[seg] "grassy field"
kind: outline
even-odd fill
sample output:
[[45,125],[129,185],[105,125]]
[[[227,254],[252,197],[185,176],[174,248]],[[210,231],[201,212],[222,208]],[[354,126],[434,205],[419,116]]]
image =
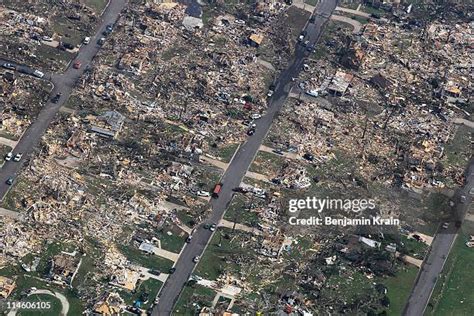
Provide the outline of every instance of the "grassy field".
[[[471,315],[474,308],[474,278],[470,277],[474,268],[474,249],[466,247],[465,243],[468,239],[468,234],[465,233],[458,236],[436,286],[429,305],[428,306],[426,315],[434,315],[438,316],[447,315]],[[469,232],[474,234],[474,231]]]
[[[237,231],[232,233],[230,229],[224,228],[226,229],[219,229],[214,235],[194,272],[194,274],[209,280],[216,280],[224,271],[233,274],[239,274],[241,266],[234,261],[230,258],[239,256],[248,259],[252,258],[255,255],[249,246],[242,246],[242,240],[246,240],[248,236]],[[230,238],[224,238],[227,234]]]
[[234,196],[224,216],[225,219],[230,221],[239,223],[244,224],[248,226],[254,227],[259,221],[258,215],[254,212],[252,212],[247,209],[250,204],[250,199],[245,196],[241,194],[238,194]]
[[238,143],[234,143],[230,144],[226,144],[222,146],[215,148],[210,147],[210,154],[220,158],[222,161],[228,163],[231,159],[235,152],[237,148],[240,144]]
[[409,265],[403,267],[397,272],[396,276],[380,279],[379,282],[383,283],[387,288],[387,296],[390,301],[390,306],[388,310],[388,315],[396,316],[401,315],[415,280],[419,268]]
[[216,294],[216,292],[211,289],[205,287],[197,284],[190,286],[186,286],[182,292],[176,304],[174,313],[177,315],[196,315],[196,311],[198,313],[203,306],[210,306]]
[[85,0],[84,3],[88,6],[92,8],[99,15],[106,6],[108,2],[108,0]]
[[173,263],[172,261],[155,255],[150,254],[146,254],[137,248],[130,245],[118,245],[120,250],[127,258],[127,259],[136,264],[146,268],[153,269],[157,269],[161,271],[168,271],[172,267]]
[[142,295],[148,294],[148,301],[146,304],[142,304],[141,307],[143,310],[149,308],[152,304],[159,291],[163,284],[163,283],[157,280],[153,279],[149,279],[140,283],[135,290],[136,291],[130,292],[122,290],[118,290],[120,293],[120,295],[124,300],[127,305],[133,305],[136,301],[141,299]]
[[279,173],[282,168],[286,163],[285,158],[275,154],[261,151],[259,151],[256,156],[255,159],[250,167],[249,171],[263,174],[272,177]]

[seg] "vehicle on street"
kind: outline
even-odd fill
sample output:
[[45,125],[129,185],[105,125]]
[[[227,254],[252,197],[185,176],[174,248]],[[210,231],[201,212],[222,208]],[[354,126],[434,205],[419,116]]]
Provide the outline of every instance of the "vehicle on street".
[[210,195],[211,194],[207,191],[201,190],[196,193],[198,196],[205,197],[209,197]]
[[18,162],[20,161],[22,157],[22,153],[17,153],[13,159],[13,161]]
[[308,41],[310,40],[306,40],[304,43],[304,45],[305,47],[309,45],[310,42]]
[[313,52],[314,50],[314,46],[312,45],[308,45],[306,48],[307,51],[309,52]]
[[316,16],[312,15],[309,20],[309,23],[314,23],[315,21],[315,17]]
[[448,221],[447,223],[446,221],[444,224],[443,222],[442,228],[444,229],[448,229],[449,225]]
[[173,274],[176,270],[176,268],[172,267],[174,268],[170,268],[169,270],[169,274]]
[[14,153],[10,152],[8,153],[7,153],[4,159],[7,161],[10,161],[12,159],[13,155],[13,154]]
[[106,39],[103,37],[101,37],[97,42],[97,44],[101,46],[105,43]]
[[8,63],[4,63],[3,62],[2,67],[7,69],[14,70],[16,69],[16,66],[14,64]]
[[190,243],[192,240],[192,236],[191,235],[187,237],[186,242],[186,243]]
[[212,224],[211,225],[209,229],[210,231],[214,232],[216,229],[217,225],[214,223]]
[[470,195],[474,195],[474,188],[471,188],[469,192]]
[[271,97],[274,93],[275,87],[276,89],[275,85],[271,84],[273,85],[270,85],[267,95],[267,97]]
[[206,228],[206,230],[210,228],[210,224],[206,223],[203,227],[205,230]]
[[90,39],[92,38],[89,37],[85,37],[83,41],[84,46],[85,45],[88,45],[90,43]]
[[81,62],[79,61],[75,61],[73,64],[73,68],[76,69],[80,69],[81,67]]
[[255,132],[255,128],[251,128],[247,131],[247,135],[249,136],[252,136]]
[[34,70],[34,71],[32,75],[38,78],[42,78],[44,77],[44,73],[38,70]]
[[193,262],[196,263],[199,261],[200,257],[201,256],[196,256],[193,258]]
[[299,36],[298,39],[299,42],[302,42],[306,36],[307,35],[307,31],[302,31]]
[[212,195],[213,198],[217,198],[219,195],[221,191],[223,185],[221,184],[223,183],[217,183],[214,188]]
[[57,103],[59,100],[61,96],[61,93],[57,93],[51,100],[52,103]]
[[256,120],[256,119],[260,119],[262,116],[261,114],[255,113],[251,115],[251,119]]
[[7,186],[8,185],[12,185],[14,181],[14,178],[13,177],[9,177],[6,181]]
[[460,199],[461,203],[465,203],[466,201],[466,196],[462,195],[461,197],[460,195]]

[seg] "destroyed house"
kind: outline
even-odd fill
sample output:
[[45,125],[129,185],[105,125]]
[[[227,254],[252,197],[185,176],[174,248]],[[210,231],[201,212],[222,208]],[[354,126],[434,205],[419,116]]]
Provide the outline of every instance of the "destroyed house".
[[114,111],[108,111],[98,118],[96,122],[90,127],[90,131],[97,134],[102,137],[111,138],[115,138],[121,130],[125,119],[123,115],[118,112]]
[[16,284],[15,280],[2,276],[0,276],[0,298],[1,298],[5,299],[9,297],[12,291],[15,289],[16,285]]
[[67,254],[62,253],[53,257],[51,261],[51,266],[50,270],[49,275],[52,280],[66,285],[70,285],[78,268],[78,263],[74,256]]
[[332,79],[328,87],[328,92],[335,96],[340,96],[344,95],[348,88],[354,76],[351,74],[346,73],[340,70],[338,70]]

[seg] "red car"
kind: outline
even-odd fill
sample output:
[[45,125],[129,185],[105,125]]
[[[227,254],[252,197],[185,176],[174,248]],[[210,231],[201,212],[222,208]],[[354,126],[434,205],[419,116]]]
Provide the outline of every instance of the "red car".
[[220,192],[222,188],[222,183],[219,183],[215,185],[212,195],[212,197],[216,198],[218,197]]
[[73,68],[76,69],[80,69],[81,65],[81,62],[79,61],[75,61],[73,65]]

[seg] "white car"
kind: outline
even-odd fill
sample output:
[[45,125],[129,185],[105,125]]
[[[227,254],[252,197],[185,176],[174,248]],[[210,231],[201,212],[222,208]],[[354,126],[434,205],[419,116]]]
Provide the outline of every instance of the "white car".
[[210,195],[211,194],[207,191],[199,190],[201,191],[199,191],[196,193],[198,196],[205,197],[209,197]]
[[255,113],[251,115],[251,119],[255,120],[258,119],[259,119],[263,116],[257,113]]
[[44,77],[44,73],[38,70],[34,70],[33,75],[34,76],[38,78],[42,78]]
[[271,97],[273,95],[274,91],[273,90],[269,90],[267,94],[267,97]]
[[90,39],[92,38],[89,37],[85,37],[83,41],[84,46],[85,45],[88,45],[90,43]]
[[12,159],[13,155],[13,154],[14,153],[10,152],[5,156],[5,160],[8,161],[10,161]]
[[20,161],[22,157],[22,153],[18,153],[18,155],[17,153],[13,159],[16,163],[17,162]]
[[193,262],[196,263],[199,261],[200,257],[201,256],[196,256],[193,258]]
[[445,222],[442,226],[443,229],[447,229],[449,227],[449,223],[447,222]]

